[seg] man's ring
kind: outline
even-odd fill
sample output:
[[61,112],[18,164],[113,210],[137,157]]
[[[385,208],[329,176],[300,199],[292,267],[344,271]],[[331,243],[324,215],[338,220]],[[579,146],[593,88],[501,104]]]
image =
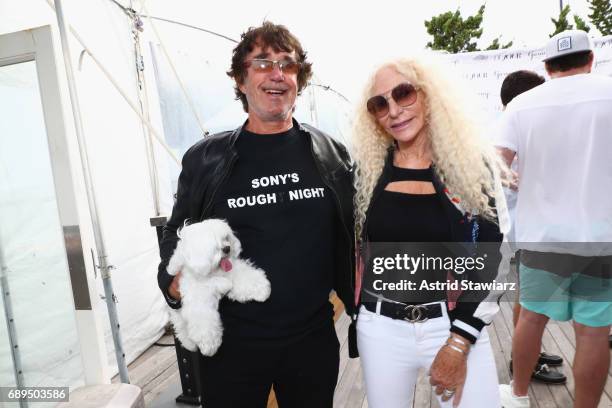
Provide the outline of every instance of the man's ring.
[[452,397],[455,393],[455,390],[444,389],[442,395],[443,393],[443,396],[448,398]]

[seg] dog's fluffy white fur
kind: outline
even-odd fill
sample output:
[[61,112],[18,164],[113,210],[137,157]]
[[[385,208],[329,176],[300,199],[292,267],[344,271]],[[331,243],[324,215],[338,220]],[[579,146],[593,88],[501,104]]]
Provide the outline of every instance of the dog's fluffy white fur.
[[218,309],[219,300],[226,295],[231,299],[239,302],[256,301],[263,302],[270,296],[271,287],[264,271],[253,266],[249,261],[238,258],[242,248],[240,243],[226,222],[218,219],[209,219],[202,222],[187,225],[178,232],[179,241],[166,270],[171,276],[183,271],[179,280],[179,289],[181,294],[182,308],[171,311],[171,320],[175,329],[175,334],[185,348],[193,352],[198,348],[203,355],[212,356],[221,345],[223,329]]

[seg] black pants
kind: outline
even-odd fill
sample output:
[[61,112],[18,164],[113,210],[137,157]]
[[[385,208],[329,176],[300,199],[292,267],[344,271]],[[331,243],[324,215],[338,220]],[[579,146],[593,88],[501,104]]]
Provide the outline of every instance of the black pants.
[[265,408],[272,385],[280,408],[331,408],[339,369],[339,345],[333,324],[330,324],[298,340],[279,345],[261,344],[245,344],[224,341],[217,353],[211,357],[202,357],[202,408]]

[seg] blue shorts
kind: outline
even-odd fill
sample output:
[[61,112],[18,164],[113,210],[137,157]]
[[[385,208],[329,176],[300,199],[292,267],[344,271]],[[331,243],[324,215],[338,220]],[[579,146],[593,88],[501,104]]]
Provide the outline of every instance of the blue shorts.
[[520,280],[520,302],[521,306],[533,312],[545,315],[554,320],[561,321],[573,320],[578,323],[592,327],[600,327],[612,324],[612,282],[608,279],[597,278],[578,273],[574,273],[569,276],[562,276],[540,269],[533,268],[520,264],[519,270]]

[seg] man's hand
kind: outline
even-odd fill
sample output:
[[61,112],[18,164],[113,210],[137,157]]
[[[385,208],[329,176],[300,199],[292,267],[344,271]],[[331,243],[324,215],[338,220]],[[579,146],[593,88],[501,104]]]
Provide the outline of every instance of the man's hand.
[[179,279],[181,275],[182,272],[179,271],[175,276],[172,281],[168,289],[168,293],[173,299],[177,300],[181,300],[181,294],[179,288]]
[[506,148],[497,147],[497,151],[500,156],[506,165],[507,166],[507,170],[502,171],[502,183],[503,187],[509,188],[514,191],[518,191],[518,185],[519,177],[517,173],[511,169],[512,163],[516,156],[516,152],[510,149]]
[[519,178],[518,173],[512,170],[509,170],[509,179],[507,180],[502,181],[502,186],[510,189],[514,191],[518,191],[518,186]]

